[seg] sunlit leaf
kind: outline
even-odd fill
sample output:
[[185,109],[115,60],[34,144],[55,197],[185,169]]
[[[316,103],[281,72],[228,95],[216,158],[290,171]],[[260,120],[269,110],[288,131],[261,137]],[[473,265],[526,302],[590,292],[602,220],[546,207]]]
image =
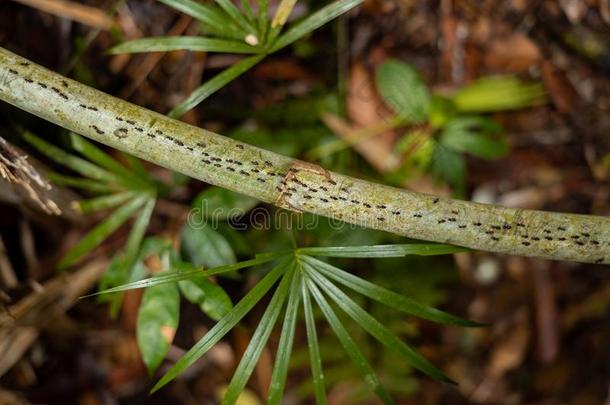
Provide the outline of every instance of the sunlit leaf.
[[452,99],[459,111],[471,113],[474,112],[489,112],[518,109],[540,104],[544,101],[544,89],[542,85],[538,83],[526,83],[512,76],[499,76],[495,77],[488,77],[480,79],[459,90],[453,95]]

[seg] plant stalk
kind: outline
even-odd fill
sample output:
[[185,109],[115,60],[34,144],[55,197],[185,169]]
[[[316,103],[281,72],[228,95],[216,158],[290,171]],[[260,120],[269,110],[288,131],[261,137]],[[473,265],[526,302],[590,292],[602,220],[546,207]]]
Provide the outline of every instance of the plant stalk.
[[315,214],[416,239],[452,244],[485,251],[569,261],[610,264],[610,217],[593,216],[509,208],[432,196],[377,184],[325,170],[320,166],[279,155],[184,123],[116,98],[50,71],[0,47],[0,99],[63,127],[109,146],[200,180],[244,194],[285,209]]

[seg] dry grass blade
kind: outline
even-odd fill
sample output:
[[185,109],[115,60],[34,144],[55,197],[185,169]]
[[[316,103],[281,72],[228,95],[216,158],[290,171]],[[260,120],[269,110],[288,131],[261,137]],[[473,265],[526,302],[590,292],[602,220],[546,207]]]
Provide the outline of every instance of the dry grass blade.
[[104,30],[109,30],[115,25],[115,21],[103,11],[96,8],[77,3],[77,2],[61,0],[12,0],[17,2],[57,16],[67,18],[88,26]]

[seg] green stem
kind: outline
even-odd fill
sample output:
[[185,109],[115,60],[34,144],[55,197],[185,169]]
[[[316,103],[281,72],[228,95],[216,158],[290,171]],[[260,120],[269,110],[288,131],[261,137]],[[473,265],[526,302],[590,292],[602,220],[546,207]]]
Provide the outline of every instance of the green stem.
[[209,183],[239,192],[286,209],[310,212],[371,228],[383,230],[412,238],[458,245],[486,251],[553,259],[610,264],[610,217],[556,213],[510,208],[435,197],[373,183],[328,171],[319,166],[286,157],[195,127],[123,101],[52,72],[0,47],[0,99],[73,131],[117,149]]

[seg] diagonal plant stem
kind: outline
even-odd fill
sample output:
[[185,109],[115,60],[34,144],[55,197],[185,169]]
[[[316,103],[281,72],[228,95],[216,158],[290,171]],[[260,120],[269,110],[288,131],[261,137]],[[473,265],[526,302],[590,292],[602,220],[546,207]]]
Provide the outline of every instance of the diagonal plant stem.
[[486,251],[561,260],[610,264],[610,218],[606,217],[546,212],[511,208],[436,197],[381,185],[328,171],[319,166],[279,155],[175,120],[116,98],[54,73],[0,47],[0,99],[73,131],[112,147],[203,181],[242,193],[285,209],[308,212],[417,239],[453,244]]

